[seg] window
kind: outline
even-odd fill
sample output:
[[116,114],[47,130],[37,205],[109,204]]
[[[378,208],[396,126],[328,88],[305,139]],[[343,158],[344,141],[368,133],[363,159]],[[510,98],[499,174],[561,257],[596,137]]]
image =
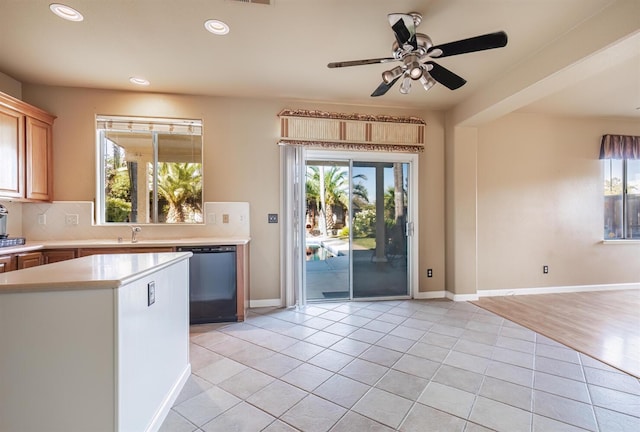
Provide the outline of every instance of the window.
[[640,159],[626,159],[604,159],[604,239],[640,239]]
[[97,213],[99,223],[166,223],[177,224],[202,223],[202,120],[191,120],[105,116],[97,116],[98,164],[98,188]]

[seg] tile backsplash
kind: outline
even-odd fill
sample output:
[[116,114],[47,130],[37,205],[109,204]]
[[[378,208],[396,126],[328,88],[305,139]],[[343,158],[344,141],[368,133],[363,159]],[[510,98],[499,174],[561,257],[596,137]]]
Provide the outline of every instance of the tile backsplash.
[[[120,237],[126,240],[131,236],[130,226],[139,224],[95,225],[93,202],[79,201],[55,201],[51,203],[9,203],[10,215],[21,220],[21,229],[14,225],[19,233],[10,233],[12,237],[23,236],[29,241],[42,240],[116,239]],[[149,225],[141,224],[142,231],[138,236],[139,240],[150,239],[176,239],[206,237],[250,237],[250,208],[248,202],[205,202],[204,207],[205,224],[167,224]],[[19,223],[10,219],[11,225]]]
[[7,234],[11,237],[22,237],[22,203],[8,202],[2,201],[3,206],[7,209],[8,213],[7,218]]

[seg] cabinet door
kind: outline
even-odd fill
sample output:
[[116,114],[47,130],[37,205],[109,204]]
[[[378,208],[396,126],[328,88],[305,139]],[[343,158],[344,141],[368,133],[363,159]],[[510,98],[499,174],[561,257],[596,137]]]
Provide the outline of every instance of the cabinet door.
[[48,201],[52,200],[52,125],[30,117],[26,117],[26,198],[35,200]]
[[24,198],[24,162],[25,154],[24,140],[25,116],[16,111],[0,105],[0,196],[12,198]]
[[6,255],[4,256],[0,256],[0,273],[2,273],[11,271],[15,270],[15,263],[14,256],[10,255]]
[[48,264],[68,260],[76,258],[76,249],[57,249],[55,250],[47,250],[43,252],[43,258],[44,264]]
[[28,252],[30,253],[25,253],[17,255],[17,269],[19,270],[23,269],[37,266],[42,265],[42,252]]

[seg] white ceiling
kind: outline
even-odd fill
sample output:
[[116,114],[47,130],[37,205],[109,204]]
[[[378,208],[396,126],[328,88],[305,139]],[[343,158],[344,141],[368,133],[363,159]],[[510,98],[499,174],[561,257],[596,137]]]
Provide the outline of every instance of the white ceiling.
[[[49,12],[49,0],[0,0],[0,71],[24,83],[204,95],[293,99],[368,105],[443,110],[499,94],[501,100],[527,93],[519,103],[510,103],[510,109],[576,115],[640,117],[640,9],[640,0],[274,0],[270,6],[231,0],[61,0],[84,14],[83,23],[66,22]],[[429,35],[436,45],[503,29],[509,36],[507,47],[441,59],[436,62],[465,78],[469,83],[454,92],[438,84],[427,93],[415,83],[409,95],[400,95],[397,84],[385,95],[374,99],[368,95],[381,83],[381,73],[396,64],[378,64],[328,70],[328,62],[390,56],[394,37],[387,20],[387,13],[418,11],[424,18],[417,31]],[[637,18],[621,36],[607,28],[608,11],[624,3],[638,10]],[[205,31],[202,23],[209,18],[224,20],[232,29],[227,36],[215,36]],[[127,80],[132,76],[143,76],[152,83],[146,88],[135,87]],[[618,47],[617,55],[603,56],[604,50]],[[586,37],[578,37],[584,25],[591,25]]]

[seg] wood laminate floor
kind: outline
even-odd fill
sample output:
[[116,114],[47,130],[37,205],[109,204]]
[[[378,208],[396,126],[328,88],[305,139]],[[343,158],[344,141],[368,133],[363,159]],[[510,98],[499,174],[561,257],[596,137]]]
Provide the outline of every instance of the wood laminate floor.
[[561,343],[634,376],[640,378],[640,290],[626,290],[622,291],[611,291],[513,296],[483,298],[473,302],[478,306],[517,323],[549,338]]

